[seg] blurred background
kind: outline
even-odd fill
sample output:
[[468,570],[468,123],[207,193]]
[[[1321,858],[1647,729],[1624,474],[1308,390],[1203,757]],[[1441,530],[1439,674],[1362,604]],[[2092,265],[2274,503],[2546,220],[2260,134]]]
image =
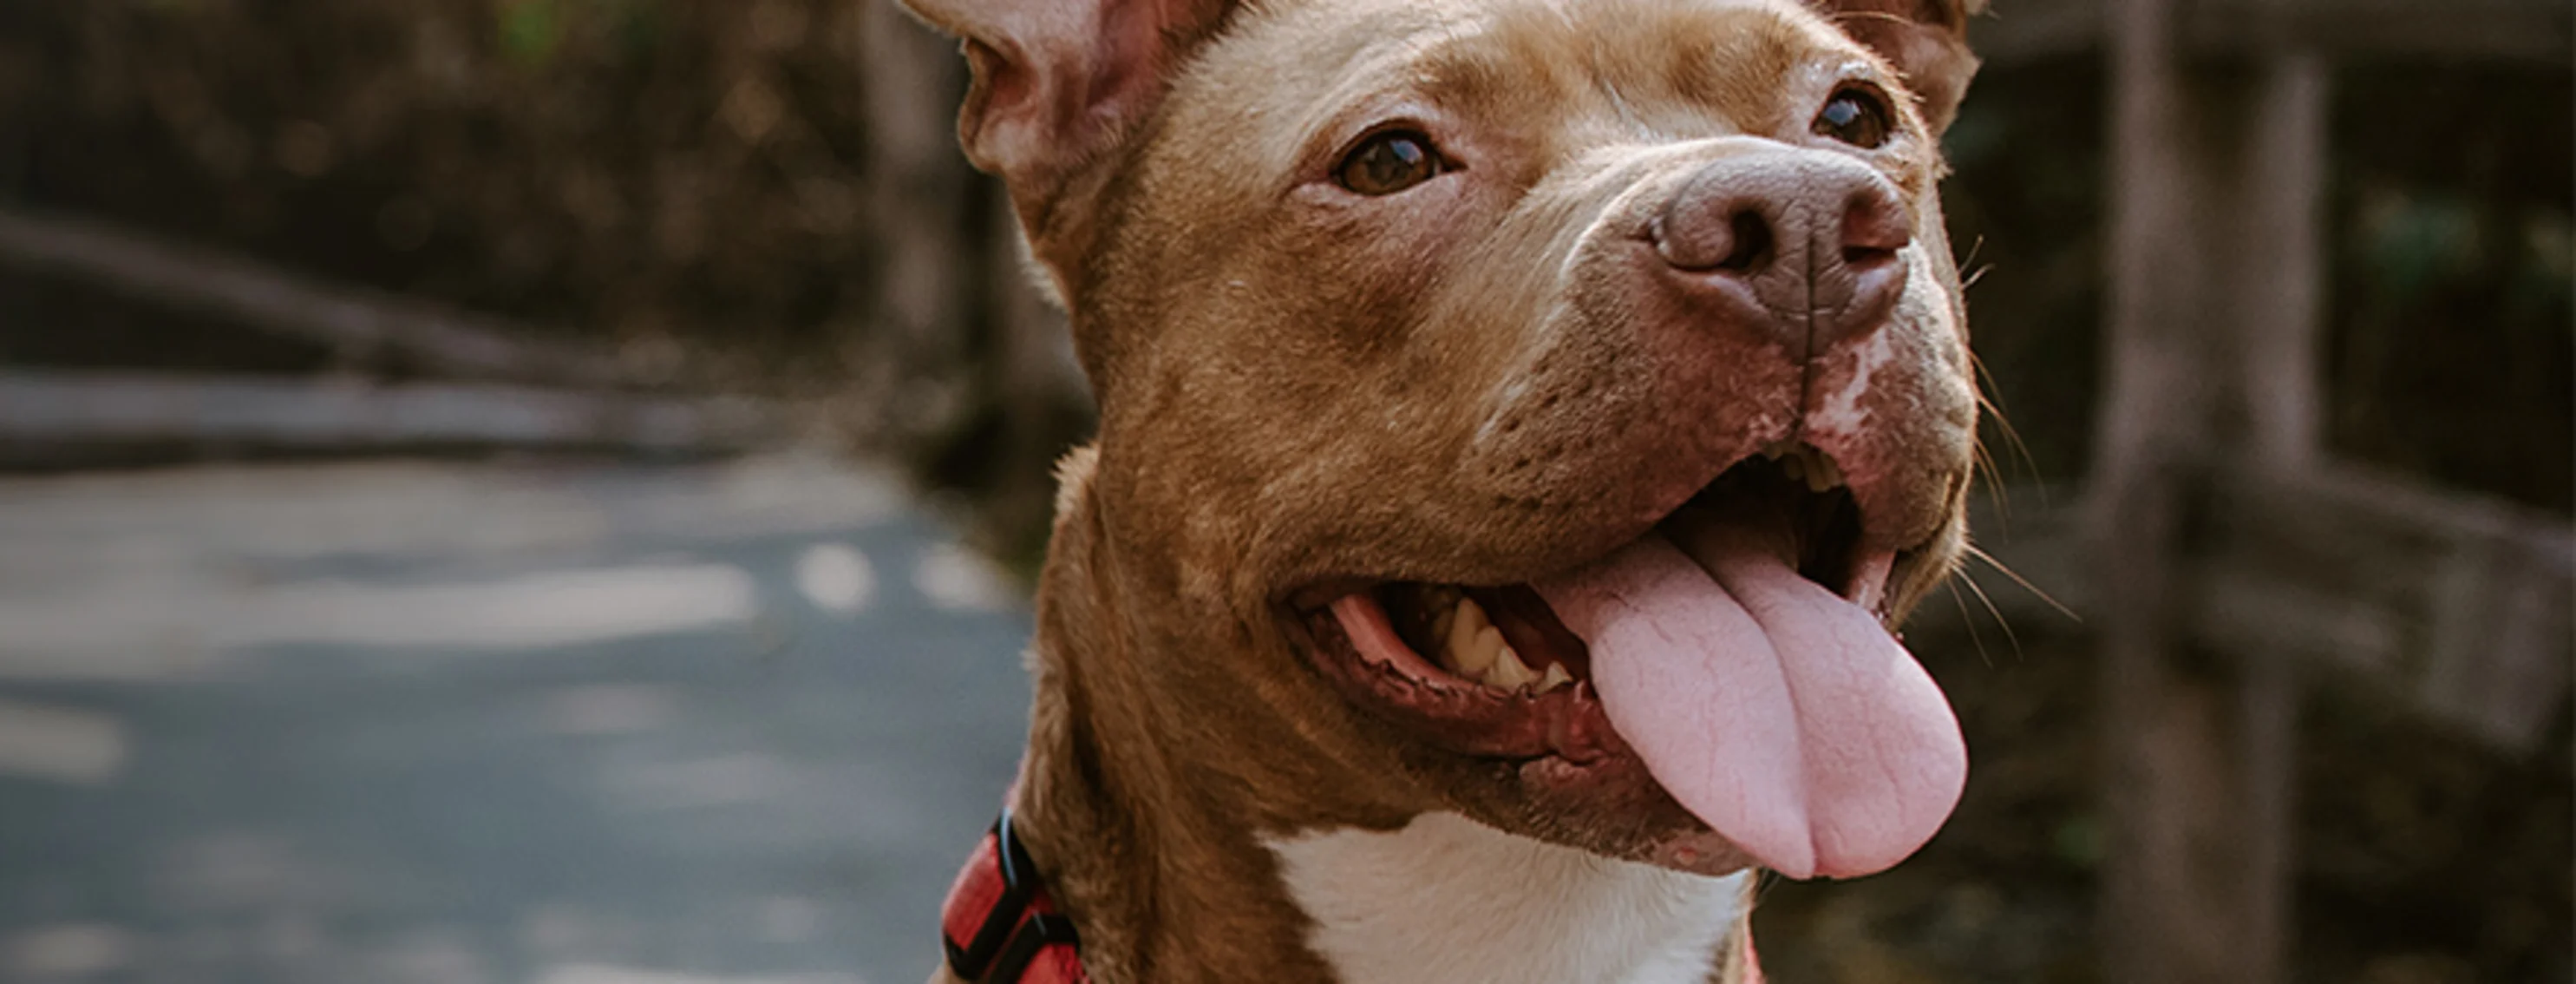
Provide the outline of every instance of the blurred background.
[[[0,981],[740,984],[917,981],[934,959],[932,909],[1011,773],[1024,716],[1025,578],[1043,547],[1048,462],[1091,426],[1058,322],[1022,288],[997,189],[962,166],[950,127],[964,78],[954,51],[882,3],[815,0],[0,0]],[[1952,133],[1948,207],[1991,401],[1980,564],[1918,617],[1908,639],[1958,703],[1978,767],[1958,818],[1918,860],[1879,879],[1765,889],[1764,954],[1778,982],[2548,982],[2576,977],[2569,673],[2576,592],[2576,18],[2564,0],[2000,0],[1977,31],[1989,65]]]

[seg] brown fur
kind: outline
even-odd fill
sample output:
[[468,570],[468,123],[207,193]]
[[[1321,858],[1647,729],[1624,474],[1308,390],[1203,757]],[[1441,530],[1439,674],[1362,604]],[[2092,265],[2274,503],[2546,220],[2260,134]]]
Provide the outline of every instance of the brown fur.
[[[1847,71],[1896,94],[1904,137],[1868,159],[1902,193],[1916,221],[1916,275],[1886,330],[1891,361],[1852,398],[1871,426],[1809,434],[1834,446],[1887,547],[1907,550],[1896,581],[1900,611],[1949,571],[1965,541],[1961,510],[1975,419],[1961,308],[1937,201],[1937,135],[1972,73],[1961,0],[1812,0],[1831,21],[1790,0],[1275,0],[912,0],[933,24],[964,36],[978,79],[960,128],[972,159],[1008,178],[1035,255],[1064,301],[1103,412],[1099,441],[1063,462],[1057,524],[1039,595],[1035,712],[1018,798],[1027,842],[1085,935],[1085,960],[1101,983],[1330,980],[1260,838],[1325,827],[1395,828],[1423,811],[1453,810],[1502,829],[1618,857],[1655,860],[1658,845],[1696,826],[1639,771],[1592,776],[1545,763],[1501,763],[1446,753],[1347,703],[1314,672],[1291,594],[1342,578],[1508,583],[1571,567],[1634,538],[1743,453],[1788,433],[1869,367],[1853,345],[1786,362],[1757,332],[1699,326],[1652,288],[1624,243],[1700,164],[1743,149],[1736,133],[1809,144],[1804,123]],[[1467,170],[1406,196],[1356,201],[1317,180],[1370,124],[1395,116],[1424,123]]]

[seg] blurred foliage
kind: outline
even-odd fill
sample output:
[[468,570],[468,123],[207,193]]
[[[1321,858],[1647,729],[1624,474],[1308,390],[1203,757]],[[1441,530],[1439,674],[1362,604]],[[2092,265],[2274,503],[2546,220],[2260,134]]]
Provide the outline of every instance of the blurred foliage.
[[[2576,504],[2576,251],[2576,125],[2576,94],[2544,70],[2495,70],[2456,66],[2374,66],[2342,74],[2333,127],[2335,174],[2327,196],[2334,238],[2327,303],[2329,432],[2337,451],[2392,469],[2568,514]],[[2103,303],[2103,99],[2099,64],[2086,60],[1989,71],[1947,140],[1955,171],[1946,193],[1954,240],[1969,274],[1972,332],[1997,414],[1987,438],[2006,482],[2078,479],[2087,463],[2099,361],[2097,328]]]
[[2564,76],[2451,67],[2393,67],[2344,75],[2334,135],[2339,151],[2332,201],[2336,229],[2330,346],[2331,437],[2339,450],[2392,468],[2510,497],[2565,513],[2576,507],[2576,272],[2576,90]]
[[679,339],[761,381],[831,385],[880,352],[866,350],[884,239],[867,232],[872,195],[895,194],[868,172],[860,9],[839,0],[148,0],[0,0],[0,198],[108,219],[258,256],[312,274],[426,296],[571,332],[648,345]]

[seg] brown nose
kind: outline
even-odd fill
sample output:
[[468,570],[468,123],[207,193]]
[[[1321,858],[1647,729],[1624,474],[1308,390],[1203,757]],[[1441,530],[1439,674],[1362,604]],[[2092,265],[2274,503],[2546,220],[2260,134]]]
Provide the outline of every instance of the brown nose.
[[1796,358],[1805,359],[1841,339],[1869,333],[1887,320],[1908,279],[1908,265],[1898,253],[1911,242],[1910,218],[1893,184],[1867,165],[1840,154],[1782,149],[1740,154],[1709,163],[1692,176],[1652,222],[1650,232],[1667,278],[1688,297],[1712,307],[1720,319],[1773,332]]

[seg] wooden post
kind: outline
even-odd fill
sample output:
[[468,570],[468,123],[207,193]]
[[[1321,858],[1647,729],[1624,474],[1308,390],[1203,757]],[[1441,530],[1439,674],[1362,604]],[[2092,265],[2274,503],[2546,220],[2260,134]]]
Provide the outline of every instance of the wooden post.
[[2571,12],[2563,2],[2400,3],[2388,8],[2424,30],[2399,29],[2324,0],[2144,0],[2036,5],[2018,20],[2024,53],[2073,49],[2099,36],[2111,57],[2110,281],[2104,395],[2084,516],[2083,559],[2047,543],[2006,554],[2062,594],[2100,631],[2105,825],[2110,836],[2100,912],[2104,980],[2118,984],[2276,983],[2287,979],[2292,950],[2298,731],[2304,677],[2322,669],[2375,685],[2425,717],[2516,752],[2542,739],[2566,697],[2576,642],[2576,540],[2564,520],[2334,462],[2321,441],[2320,331],[2332,53],[2447,52],[2485,59],[2567,61]]
[[2101,929],[2107,981],[2113,984],[2182,984],[2200,967],[2219,980],[2224,943],[2187,901],[2210,894],[2190,870],[2185,817],[2165,813],[2176,803],[2206,799],[2178,769],[2209,756],[2185,748],[2178,763],[2158,752],[2194,740],[2190,723],[2163,720],[2185,704],[2173,694],[2167,655],[2180,637],[2173,542],[2180,496],[2176,451],[2202,429],[2190,420],[2202,402],[2191,366],[2191,313],[2179,303],[2194,291],[2182,119],[2184,94],[2176,63],[2173,0],[2130,0],[2107,7],[2111,50],[2112,182],[2105,395],[2093,474],[2093,551],[2120,562],[2106,565],[2102,595],[2119,600],[2101,613],[2104,807],[2108,838]]
[[2171,0],[2130,0],[2111,6],[2113,179],[2109,388],[2095,470],[2095,544],[2108,557],[2102,644],[2107,818],[2111,839],[2102,910],[2106,979],[2121,984],[2273,983],[2284,979],[2297,685],[2289,656],[2257,654],[2230,667],[2197,646],[2194,582],[2204,575],[2186,517],[2208,507],[2208,485],[2227,465],[2279,451],[2279,467],[2300,468],[2313,445],[2313,244],[2289,245],[2313,233],[2311,188],[2281,198],[2283,180],[2264,167],[2283,159],[2265,117],[2298,117],[2321,89],[2311,72],[2288,69],[2256,80],[2196,77],[2184,65],[2178,9]]
[[[2243,128],[2231,145],[2237,152],[2229,213],[2238,221],[2213,229],[2212,250],[2223,259],[2220,297],[2232,318],[2221,319],[2238,343],[2230,405],[2243,413],[2243,433],[2215,448],[2244,470],[2281,474],[2308,473],[2320,464],[2322,290],[2325,282],[2325,187],[2329,174],[2329,70],[2323,59],[2307,51],[2269,57],[2251,79],[2244,110],[2231,118]],[[2298,655],[2280,650],[2238,652],[2243,854],[2239,981],[2287,981],[2294,931],[2298,725],[2303,687]]]
[[2238,386],[2248,417],[2245,465],[2272,471],[2306,471],[2318,465],[2321,451],[2323,290],[2326,282],[2326,185],[2330,177],[2329,145],[2330,71],[2325,59],[2312,51],[2293,51],[2268,58],[2253,81],[2240,173],[2238,249],[2228,251],[2237,259],[2231,293],[2240,299],[2242,355]]

